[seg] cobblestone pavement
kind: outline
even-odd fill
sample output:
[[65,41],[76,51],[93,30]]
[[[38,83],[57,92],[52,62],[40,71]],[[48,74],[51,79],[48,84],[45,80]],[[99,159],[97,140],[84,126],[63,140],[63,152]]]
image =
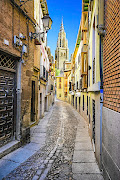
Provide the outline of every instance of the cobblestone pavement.
[[21,180],[26,179],[24,180],[30,179],[35,180],[39,179],[40,180],[46,179],[45,180],[55,179],[62,180],[68,179],[71,180],[72,178],[72,159],[74,150],[74,146],[75,140],[78,121],[69,105],[66,103],[59,101],[57,101],[53,109],[47,125],[47,130],[45,146],[39,150],[31,157],[17,168],[14,170],[7,176],[3,179],[9,180],[8,179],[12,180],[13,179]]
[[[80,122],[80,115],[68,104],[64,102],[60,101],[56,101],[56,103],[51,111],[52,111],[48,117],[47,129],[45,137],[46,137],[45,144],[44,146],[28,159],[3,179],[6,180],[41,180],[74,180],[72,179],[80,180],[84,179],[87,180],[91,180],[96,179],[103,180],[101,175],[100,174],[98,166],[96,172],[97,174],[98,172],[97,177],[95,173],[94,175],[94,168],[96,164],[95,165],[94,152],[92,155],[93,160],[92,164],[94,165],[92,170],[90,171],[93,171],[91,175],[88,177],[86,173],[82,176],[77,173],[81,172],[77,169],[78,167],[83,173],[84,171],[85,170],[81,170],[81,166],[79,167],[79,159],[77,159],[76,155],[80,153],[77,149],[78,143],[75,147],[76,137],[80,134],[77,134],[77,129],[79,129],[78,127],[82,128],[84,128],[79,131],[82,133],[88,129],[84,129],[85,125],[84,124],[84,119]],[[90,148],[92,154],[92,148],[91,143],[88,148]],[[89,138],[88,134],[85,138]],[[89,162],[89,165],[87,162],[88,166],[91,166]],[[83,127],[81,127],[81,122]],[[87,152],[83,152],[81,153],[86,153]],[[90,142],[90,138],[88,141]],[[88,142],[86,145],[88,146]],[[75,172],[75,174],[72,173]],[[83,178],[86,177],[88,178]]]

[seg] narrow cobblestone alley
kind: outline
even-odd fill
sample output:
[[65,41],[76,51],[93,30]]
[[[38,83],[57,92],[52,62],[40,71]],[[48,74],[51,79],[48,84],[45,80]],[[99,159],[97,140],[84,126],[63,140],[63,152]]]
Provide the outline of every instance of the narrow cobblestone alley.
[[[28,145],[31,151],[36,149],[34,154],[25,161],[24,161],[4,178],[4,180],[8,180],[8,179],[12,180],[16,179],[19,180],[28,179],[35,180],[39,179],[40,180],[63,180],[67,179],[70,180],[74,179],[79,180],[98,180],[102,180],[103,178],[101,174],[95,159],[94,154],[90,140],[87,130],[87,126],[83,118],[79,114],[78,112],[73,109],[70,105],[64,102],[60,101],[56,101],[55,105],[51,109],[43,119],[39,123],[39,124],[31,129],[31,143],[23,147],[23,151]],[[15,152],[13,152],[13,155],[16,156],[16,164],[20,156],[17,156]],[[1,170],[9,167],[5,166],[4,168],[1,163],[0,165]],[[9,159],[9,155],[1,159],[3,160]]]

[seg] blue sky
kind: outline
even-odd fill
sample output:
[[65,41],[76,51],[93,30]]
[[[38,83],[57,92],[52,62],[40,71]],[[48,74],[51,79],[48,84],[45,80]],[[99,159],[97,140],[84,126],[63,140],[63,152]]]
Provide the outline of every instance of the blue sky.
[[62,17],[63,16],[64,29],[65,29],[67,39],[68,39],[69,54],[69,58],[72,52],[73,53],[75,46],[77,35],[79,27],[81,16],[82,4],[82,0],[47,0],[48,8],[50,17],[51,17],[53,21],[52,28],[48,33],[48,46],[50,46],[52,55],[55,56],[55,51],[57,42],[58,34],[60,29]]

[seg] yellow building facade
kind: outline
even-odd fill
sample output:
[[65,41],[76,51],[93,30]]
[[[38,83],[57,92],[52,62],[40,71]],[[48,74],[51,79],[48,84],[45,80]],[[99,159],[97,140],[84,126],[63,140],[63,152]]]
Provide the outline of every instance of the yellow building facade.
[[64,102],[64,75],[63,74],[56,77],[56,86],[57,90],[56,93],[57,99],[63,100]]

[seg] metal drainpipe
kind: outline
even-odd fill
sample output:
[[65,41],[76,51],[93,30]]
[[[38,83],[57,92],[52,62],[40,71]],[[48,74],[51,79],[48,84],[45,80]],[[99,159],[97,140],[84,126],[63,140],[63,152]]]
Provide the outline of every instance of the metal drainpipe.
[[101,45],[102,41],[102,38],[100,34],[100,77],[101,81],[100,92],[100,168],[102,168],[102,115],[103,101],[103,77],[102,62],[103,60],[101,52],[102,48],[101,50],[102,47]]
[[21,52],[21,57],[17,64],[17,87],[16,91],[17,97],[17,107],[16,122],[16,139],[20,141],[21,137],[21,72],[22,58],[22,54]]
[[100,91],[100,169],[102,169],[102,117],[103,101],[103,58],[102,53],[103,55],[102,51],[103,53],[103,37],[105,34],[104,19],[104,0],[98,0],[99,6],[99,21],[98,30],[100,38],[100,55],[99,59],[100,67],[100,78],[101,82]]

